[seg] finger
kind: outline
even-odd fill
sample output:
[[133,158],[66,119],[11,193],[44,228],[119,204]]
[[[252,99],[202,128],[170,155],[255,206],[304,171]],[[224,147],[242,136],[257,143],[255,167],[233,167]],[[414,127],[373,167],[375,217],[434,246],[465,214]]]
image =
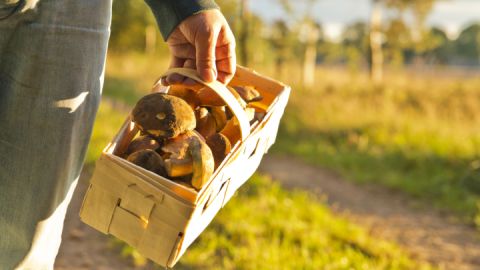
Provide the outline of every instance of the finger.
[[216,64],[218,72],[218,75],[217,80],[218,80],[223,83],[226,84],[232,79],[235,73],[236,69],[236,59],[235,57],[232,57],[217,61]]
[[197,68],[196,67],[196,63],[195,59],[186,59],[184,63],[183,67],[193,69]]
[[217,46],[215,54],[216,60],[216,61],[228,58],[235,57],[235,44],[231,43],[228,43],[228,44]]
[[[184,77],[178,74],[172,74],[166,77],[166,85],[168,85],[180,83],[184,80]],[[170,68],[176,68],[183,67],[184,63],[185,63],[185,59],[182,59],[177,57],[173,57],[170,64]]]
[[219,71],[218,75],[217,80],[223,84],[226,85],[232,80],[233,76],[232,74],[221,72]]
[[182,43],[184,44],[180,44],[172,45],[171,44],[170,49],[173,55],[178,58],[187,59],[195,59],[196,57],[195,47],[192,44],[188,43]]
[[215,53],[216,46],[218,35],[218,30],[216,31],[214,25],[212,30],[198,33],[195,41],[196,53],[196,65],[197,71],[202,79],[208,82],[214,81],[216,78]]
[[[186,68],[195,69],[196,67],[196,61],[193,59],[187,59],[184,64],[185,69]],[[182,83],[185,85],[192,86],[196,84],[196,82],[195,81],[191,79],[186,77]]]
[[217,57],[216,66],[219,74],[217,79],[222,83],[226,84],[232,79],[236,69],[236,60],[235,45],[236,47],[235,39],[228,25],[223,26],[218,38],[217,53],[219,57]]

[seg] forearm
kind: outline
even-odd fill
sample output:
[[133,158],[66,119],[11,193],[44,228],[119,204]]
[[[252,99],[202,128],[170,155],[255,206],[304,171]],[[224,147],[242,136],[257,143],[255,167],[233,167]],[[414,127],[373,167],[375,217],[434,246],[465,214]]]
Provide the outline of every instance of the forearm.
[[212,0],[144,0],[150,6],[159,26],[160,31],[164,39],[166,40],[179,23],[188,17],[204,10],[213,9],[217,9],[218,5]]

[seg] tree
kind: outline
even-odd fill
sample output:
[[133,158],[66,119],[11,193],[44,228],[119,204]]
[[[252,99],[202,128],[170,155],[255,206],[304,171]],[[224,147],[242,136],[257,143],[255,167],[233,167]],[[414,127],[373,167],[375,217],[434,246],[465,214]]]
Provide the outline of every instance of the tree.
[[154,18],[146,4],[142,3],[140,4],[134,0],[113,1],[112,31],[110,41],[110,47],[116,50],[132,50],[144,51],[149,46],[153,46],[148,43],[147,37],[151,43],[153,39],[149,26],[154,26],[155,35],[158,35],[158,30],[156,30],[156,24]]
[[356,22],[346,27],[342,34],[342,44],[345,50],[346,59],[348,65],[352,71],[358,71],[361,65],[367,62],[364,56],[368,55],[369,34],[368,25],[363,22]]
[[435,0],[379,0],[384,2],[386,7],[393,9],[396,9],[399,13],[400,18],[404,21],[402,15],[406,10],[410,10],[413,15],[413,24],[411,29],[412,35],[413,47],[417,55],[421,55],[427,51],[433,49],[435,44],[431,44],[432,38],[430,35],[431,33],[425,24],[426,19],[428,15],[433,7]]
[[315,82],[315,77],[317,54],[317,43],[320,38],[322,34],[321,26],[313,21],[312,19],[306,18],[300,25],[300,32],[299,39],[304,45],[303,71],[303,80],[304,86],[308,87],[312,87]]
[[293,46],[293,42],[290,30],[287,24],[284,20],[278,20],[273,23],[272,27],[272,31],[269,38],[271,46],[274,52],[275,64],[275,68],[276,76],[280,78],[284,76],[284,67],[285,63],[289,60],[291,53],[291,49]]
[[370,61],[370,73],[371,79],[375,85],[380,85],[383,81],[383,66],[384,58],[382,48],[383,39],[382,26],[382,11],[381,0],[373,0],[373,6],[371,14],[370,23],[370,52],[371,56]]
[[463,30],[457,39],[455,43],[456,50],[458,55],[464,59],[471,62],[476,63],[480,63],[480,24],[472,24]]
[[[382,83],[384,55],[383,52],[382,13],[383,7],[389,8],[397,11],[396,25],[390,25],[393,27],[403,27],[399,22],[404,22],[403,16],[404,10],[411,10],[413,14],[414,20],[413,28],[411,28],[412,38],[413,43],[412,44],[417,55],[420,55],[429,50],[432,49],[432,37],[428,35],[430,33],[425,26],[425,21],[428,14],[432,8],[435,0],[372,0],[373,6],[370,21],[370,50],[371,56],[370,61],[371,75],[372,81],[376,84]],[[400,45],[400,43],[390,40],[390,44]],[[398,36],[391,36],[389,38],[398,39]],[[397,50],[396,57],[400,57],[400,54]]]
[[432,46],[425,54],[425,56],[429,62],[437,64],[447,64],[453,58],[455,54],[455,50],[453,42],[449,39],[446,33],[442,30],[435,27],[429,30],[428,36],[430,37]]
[[240,14],[239,14],[241,25],[239,28],[238,39],[237,37],[238,42],[238,46],[240,54],[240,61],[242,65],[248,66],[248,50],[249,28],[249,22],[250,14],[248,6],[248,0],[239,0],[240,2],[240,8],[239,10]]
[[[315,79],[315,75],[317,55],[317,45],[322,33],[321,28],[315,21],[311,13],[313,9],[312,8],[318,0],[307,0],[299,1],[295,1],[295,5],[304,4],[305,10],[296,19],[299,29],[299,39],[304,45],[303,80],[304,86],[309,87],[313,86]],[[296,14],[291,1],[287,0],[279,0],[286,12],[290,14],[294,18]]]
[[412,46],[412,41],[411,32],[409,28],[401,18],[396,18],[391,20],[386,28],[385,33],[386,40],[385,47],[385,52],[387,61],[397,67],[402,66],[405,61],[404,52]]

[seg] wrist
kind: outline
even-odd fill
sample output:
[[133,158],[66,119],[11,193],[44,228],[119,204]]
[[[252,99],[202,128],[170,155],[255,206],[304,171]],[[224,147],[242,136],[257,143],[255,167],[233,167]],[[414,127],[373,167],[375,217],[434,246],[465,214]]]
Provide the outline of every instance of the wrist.
[[157,21],[159,28],[164,40],[167,40],[170,35],[173,31],[182,21],[191,16],[199,13],[203,11],[214,9],[219,9],[218,5],[212,0],[144,0],[150,7]]

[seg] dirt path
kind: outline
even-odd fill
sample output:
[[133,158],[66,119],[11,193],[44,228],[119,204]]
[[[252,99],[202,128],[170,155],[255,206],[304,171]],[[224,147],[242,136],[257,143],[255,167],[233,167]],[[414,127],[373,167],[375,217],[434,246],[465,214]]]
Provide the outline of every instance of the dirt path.
[[442,269],[461,270],[480,269],[480,234],[471,227],[450,221],[446,216],[434,211],[413,206],[412,200],[401,194],[382,188],[369,185],[357,185],[346,181],[336,174],[320,168],[306,164],[296,158],[267,155],[264,159],[260,168],[261,172],[268,174],[288,188],[296,188],[308,190],[322,197],[327,197],[328,204],[332,206],[335,212],[345,215],[356,223],[363,225],[370,229],[372,235],[395,241],[404,247],[415,259],[432,263]]

